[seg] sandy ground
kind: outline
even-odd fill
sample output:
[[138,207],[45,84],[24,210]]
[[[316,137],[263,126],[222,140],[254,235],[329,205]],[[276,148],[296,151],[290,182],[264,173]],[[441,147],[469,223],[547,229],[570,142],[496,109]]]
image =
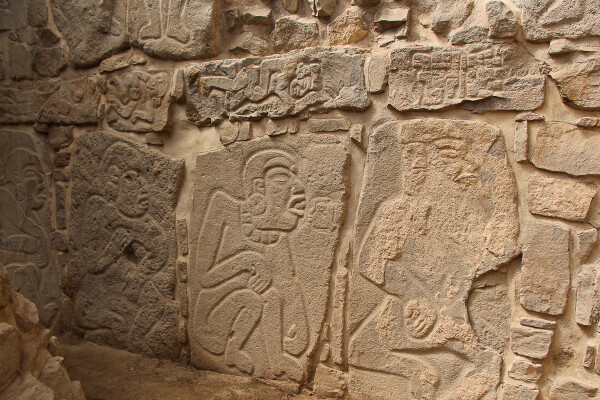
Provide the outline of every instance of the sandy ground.
[[87,400],[240,400],[286,400],[315,399],[307,394],[297,395],[285,394],[277,389],[249,378],[226,375],[208,371],[202,371],[170,361],[151,359],[122,350],[81,341],[72,337],[61,337],[59,349],[71,379],[81,381]]

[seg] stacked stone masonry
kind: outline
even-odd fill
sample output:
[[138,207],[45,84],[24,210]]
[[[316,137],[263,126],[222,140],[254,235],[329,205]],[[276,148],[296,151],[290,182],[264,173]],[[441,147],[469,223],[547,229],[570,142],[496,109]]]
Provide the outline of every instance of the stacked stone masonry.
[[305,392],[318,398],[437,400],[600,399],[600,194],[600,0],[0,0],[0,265],[0,399],[81,399],[81,388],[70,382],[55,352],[55,335],[68,331],[90,341],[229,374],[252,376],[291,394]]

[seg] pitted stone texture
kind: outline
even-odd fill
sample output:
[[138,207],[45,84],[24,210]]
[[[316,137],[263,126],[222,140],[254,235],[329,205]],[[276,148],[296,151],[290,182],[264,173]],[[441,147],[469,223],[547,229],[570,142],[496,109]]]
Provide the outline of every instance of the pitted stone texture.
[[537,400],[539,393],[539,389],[516,384],[508,383],[503,383],[501,390],[501,394],[498,400]]
[[364,176],[355,228],[354,267],[349,298],[349,332],[350,394],[355,397],[394,399],[400,393],[406,393],[408,398],[446,399],[460,397],[464,391],[474,400],[494,391],[500,379],[500,348],[508,332],[500,324],[493,336],[470,324],[475,313],[484,317],[492,312],[491,304],[504,296],[501,285],[489,292],[475,293],[467,309],[466,303],[476,278],[483,279],[494,274],[488,274],[517,255],[518,220],[515,183],[500,130],[486,123],[433,119],[385,123],[370,135]]
[[274,41],[274,48],[276,52],[288,52],[295,49],[301,49],[307,47],[315,46],[318,42],[319,34],[318,24],[313,20],[308,18],[300,18],[293,16],[288,16],[277,19],[275,27],[272,33],[272,37]]
[[60,82],[56,81],[38,81],[36,82],[26,82],[15,84],[0,84],[0,123],[9,124],[32,123],[36,122],[38,113],[42,105],[60,86]]
[[86,339],[118,346],[136,352],[162,357],[177,357],[179,352],[176,336],[176,327],[179,304],[173,300],[176,250],[174,206],[183,162],[165,156],[142,145],[133,143],[103,132],[88,132],[77,141],[78,148],[72,171],[72,189],[69,238],[69,268],[68,287],[74,298],[73,324],[76,331],[83,333]]
[[504,2],[497,0],[493,0],[486,3],[486,10],[489,26],[489,34],[491,38],[510,38],[515,36],[517,31],[517,21],[513,11],[508,8]]
[[511,328],[511,348],[514,353],[535,359],[544,359],[548,354],[553,335],[553,331],[520,326],[521,325],[516,325]]
[[126,24],[127,8],[127,0],[98,1],[94,0],[50,0],[52,13],[57,26],[68,44],[71,63],[79,67],[88,67],[97,65],[104,59],[128,47],[129,43]]
[[473,10],[474,2],[473,0],[451,0],[442,2],[435,1],[436,5],[432,14],[432,22],[431,29],[437,33],[446,33],[461,26],[469,16]]
[[556,38],[564,38],[573,39],[592,36],[600,36],[600,26],[598,22],[600,11],[598,0],[562,0],[558,1],[522,0],[515,0],[516,4],[522,8],[522,18],[523,34],[527,40],[538,42],[546,42]]
[[600,133],[595,132],[591,133],[583,129],[567,123],[557,122],[549,122],[543,124],[537,132],[534,146],[529,159],[536,167],[557,172],[564,172],[573,175],[600,175],[600,154],[597,150],[600,146]]
[[477,44],[464,46],[460,48],[420,46],[402,47],[392,50],[389,83],[389,104],[399,111],[420,110],[436,110],[463,103],[466,108],[482,111],[487,110],[530,110],[541,106],[544,98],[544,87],[545,77],[541,73],[537,61],[520,47],[508,45]]
[[322,112],[336,109],[363,110],[370,105],[365,88],[362,70],[362,54],[351,51],[339,50],[310,49],[305,51],[294,52],[284,56],[278,55],[261,59],[225,60],[192,65],[186,68],[185,73],[187,93],[188,118],[199,126],[214,125],[225,119],[236,120],[254,120],[267,116],[271,118],[280,118],[285,116],[308,115],[312,112]]
[[143,132],[161,132],[169,127],[171,98],[168,94],[171,84],[171,74],[164,71],[147,71],[136,70],[109,75],[106,82],[106,119],[110,127],[120,131]]
[[552,315],[562,315],[565,309],[570,284],[569,253],[569,243],[570,233],[568,227],[562,225],[540,221],[535,221],[528,224],[524,234],[523,255],[521,274],[520,300],[523,307],[531,311],[546,313]]
[[60,292],[59,277],[59,270],[51,239],[50,202],[51,195],[49,175],[50,171],[48,155],[49,151],[35,135],[20,131],[11,131],[1,130],[0,135],[0,260],[7,269],[13,289],[38,306],[40,320],[46,325],[50,325],[59,307]]
[[352,9],[348,9],[341,14],[328,25],[328,36],[330,45],[342,45],[359,42],[365,38],[368,33],[367,28],[358,11]]
[[597,189],[593,186],[571,180],[547,177],[537,174],[531,177],[528,182],[528,208],[531,213],[540,215],[560,218],[573,221],[584,221],[589,211],[592,198],[597,194]]
[[128,19],[127,24],[132,44],[143,49],[144,52],[156,57],[175,60],[185,60],[210,57],[216,55],[219,45],[218,24],[218,3],[214,0],[193,1],[175,0],[162,1],[142,0],[121,0],[128,1]]
[[576,378],[558,378],[551,387],[549,400],[584,400],[597,398],[598,388],[597,383],[595,382],[584,381]]
[[542,364],[535,363],[523,358],[517,358],[512,364],[508,373],[509,376],[514,379],[526,382],[536,383],[540,378],[542,374]]
[[201,368],[265,378],[301,382],[306,381],[310,355],[314,354],[325,317],[330,287],[331,269],[345,208],[348,155],[342,143],[331,135],[298,135],[294,136],[266,137],[251,141],[234,143],[224,150],[199,154],[196,164],[188,287],[190,298],[190,340],[193,364]]
[[43,123],[62,124],[70,125],[75,124],[93,124],[98,122],[97,109],[100,101],[101,89],[99,80],[95,77],[87,77],[78,79],[61,81],[58,88],[42,105],[37,118],[37,122]]
[[574,108],[586,110],[600,110],[600,90],[596,84],[589,84],[600,79],[600,58],[595,58],[584,62],[572,63],[565,67],[551,72],[550,75],[558,87],[562,99],[564,103]]

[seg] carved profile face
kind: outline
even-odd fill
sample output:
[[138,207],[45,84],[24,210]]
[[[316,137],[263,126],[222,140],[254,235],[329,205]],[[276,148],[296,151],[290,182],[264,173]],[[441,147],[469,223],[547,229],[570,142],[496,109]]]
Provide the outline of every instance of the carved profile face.
[[15,195],[18,200],[25,201],[29,209],[36,210],[42,208],[46,201],[45,190],[46,188],[39,158],[34,154],[24,149],[16,149],[7,158],[5,166],[5,174],[9,180],[14,184],[15,190]]
[[429,149],[430,157],[430,164],[436,167],[445,174],[449,179],[462,185],[470,186],[476,183],[479,177],[478,172],[479,162],[469,155],[468,146],[464,139],[453,137],[444,137],[436,140],[432,142]]
[[136,101],[140,99],[141,97],[141,90],[140,79],[136,76],[134,75],[130,75],[125,78],[125,84],[127,88],[129,97],[132,100]]
[[129,169],[121,173],[117,173],[117,189],[115,203],[118,209],[125,215],[129,217],[138,217],[142,216],[147,212],[149,205],[149,196],[146,187],[146,183],[142,176],[137,171]]
[[423,182],[426,176],[427,170],[427,156],[425,144],[420,142],[413,142],[411,143],[406,143],[402,148],[402,162],[404,166],[403,170],[404,186],[404,190],[406,194],[414,194],[417,186]]

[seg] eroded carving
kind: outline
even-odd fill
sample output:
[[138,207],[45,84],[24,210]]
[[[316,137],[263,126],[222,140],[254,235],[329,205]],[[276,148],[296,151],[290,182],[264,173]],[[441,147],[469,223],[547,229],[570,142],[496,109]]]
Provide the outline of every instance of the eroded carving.
[[337,51],[323,52],[317,49],[293,53],[286,56],[272,56],[260,60],[229,60],[212,62],[190,66],[185,70],[187,88],[188,118],[199,125],[214,125],[225,119],[236,120],[258,119],[266,116],[273,118],[337,109],[364,110],[369,104],[363,81],[361,55],[351,52]]
[[259,377],[303,382],[306,378],[308,357],[316,350],[316,341],[324,319],[332,262],[342,215],[345,187],[344,168],[348,154],[335,137],[324,135],[315,140],[305,137],[287,138],[286,142],[268,138],[232,144],[225,150],[199,155],[196,166],[195,193],[191,241],[191,261],[188,273],[188,286],[190,294],[190,339],[193,363],[197,366],[226,372],[250,374]]
[[141,146],[102,132],[89,132],[78,140],[78,150],[72,173],[73,182],[71,215],[69,271],[69,287],[74,296],[74,329],[83,333],[87,339],[116,345],[137,352],[163,357],[177,357],[179,353],[176,335],[176,328],[179,304],[173,300],[176,256],[174,202],[183,163]]
[[388,393],[391,399],[399,389],[416,399],[453,399],[466,389],[475,400],[494,390],[500,379],[500,348],[507,331],[487,338],[477,319],[472,327],[471,314],[486,315],[487,311],[478,307],[487,303],[474,301],[468,312],[466,302],[476,278],[506,262],[516,255],[518,229],[515,180],[509,167],[503,140],[499,130],[484,123],[441,120],[415,120],[404,124],[397,122],[386,123],[371,134],[355,232],[357,242],[355,271],[351,284],[349,320],[351,332],[349,354],[352,380],[372,383],[351,385],[356,395],[370,395],[369,388],[377,387],[377,394]]

